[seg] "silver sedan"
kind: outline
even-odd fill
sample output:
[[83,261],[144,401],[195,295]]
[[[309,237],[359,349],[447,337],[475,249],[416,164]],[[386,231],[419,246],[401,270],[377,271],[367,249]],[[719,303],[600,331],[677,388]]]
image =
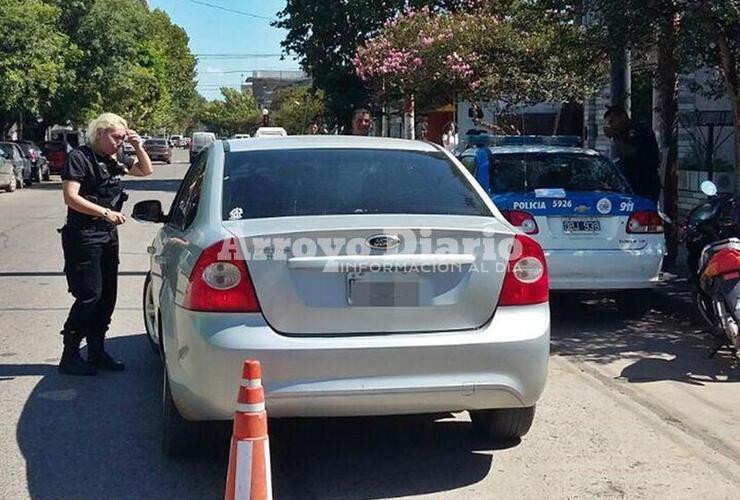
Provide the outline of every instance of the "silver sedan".
[[206,422],[233,418],[242,360],[250,358],[262,361],[268,413],[271,417],[317,416],[322,417],[410,414],[469,410],[474,425],[492,438],[508,439],[528,432],[547,377],[550,327],[546,262],[539,244],[509,225],[468,171],[444,149],[425,142],[361,137],[291,136],[282,138],[217,141],[195,158],[166,216],[157,200],[140,202],[134,208],[135,219],[164,224],[149,248],[152,266],[144,288],[144,314],[151,344],[164,360],[164,441],[167,452],[176,453],[195,443]]

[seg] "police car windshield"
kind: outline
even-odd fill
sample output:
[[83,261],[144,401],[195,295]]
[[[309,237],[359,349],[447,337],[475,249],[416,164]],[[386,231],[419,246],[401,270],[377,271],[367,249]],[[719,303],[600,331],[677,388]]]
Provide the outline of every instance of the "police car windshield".
[[536,189],[557,188],[573,191],[601,191],[625,193],[632,193],[631,189],[617,167],[602,157],[579,154],[559,153],[547,153],[497,154],[493,153],[490,165],[491,190],[496,193],[532,191]]

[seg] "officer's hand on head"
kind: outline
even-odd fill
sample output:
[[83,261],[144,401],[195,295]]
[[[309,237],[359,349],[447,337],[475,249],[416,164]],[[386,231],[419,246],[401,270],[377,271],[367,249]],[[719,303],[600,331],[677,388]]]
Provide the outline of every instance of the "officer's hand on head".
[[130,144],[135,148],[136,148],[142,145],[142,141],[140,136],[139,136],[137,132],[131,129],[127,129],[127,137]]
[[126,219],[124,215],[119,212],[109,210],[104,218],[109,222],[118,225],[125,223]]

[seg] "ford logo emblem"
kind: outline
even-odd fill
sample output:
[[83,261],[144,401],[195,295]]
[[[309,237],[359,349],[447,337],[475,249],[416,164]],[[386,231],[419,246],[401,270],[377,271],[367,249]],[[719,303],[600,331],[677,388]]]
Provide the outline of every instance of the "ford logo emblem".
[[366,242],[368,246],[374,249],[383,250],[387,250],[395,248],[399,246],[401,242],[400,237],[393,235],[380,234],[378,235],[374,235],[367,238]]

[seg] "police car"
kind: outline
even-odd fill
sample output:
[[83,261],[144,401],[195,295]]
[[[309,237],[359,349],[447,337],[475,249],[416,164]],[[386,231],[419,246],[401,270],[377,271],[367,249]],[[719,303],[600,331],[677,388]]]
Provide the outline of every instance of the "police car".
[[469,136],[469,145],[458,157],[489,194],[497,207],[513,226],[537,240],[545,251],[552,291],[585,291],[616,292],[618,306],[626,315],[641,316],[650,307],[650,291],[658,282],[664,251],[663,222],[653,201],[635,195],[619,169],[607,158],[595,151],[578,147],[581,138],[561,136]]

